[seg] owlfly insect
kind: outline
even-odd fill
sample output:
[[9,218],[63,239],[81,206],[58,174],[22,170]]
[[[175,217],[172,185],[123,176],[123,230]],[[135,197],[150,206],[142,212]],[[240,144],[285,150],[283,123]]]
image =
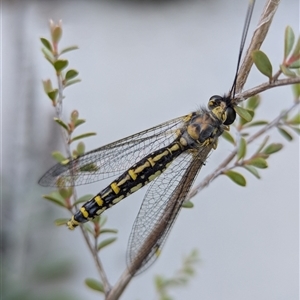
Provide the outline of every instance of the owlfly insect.
[[70,230],[83,223],[91,220],[122,200],[146,185],[150,185],[145,196],[131,232],[127,254],[129,270],[132,275],[139,273],[148,267],[155,261],[186,198],[196,177],[211,151],[217,148],[218,139],[222,134],[236,119],[235,105],[236,87],[238,73],[242,54],[255,1],[251,1],[249,5],[242,36],[236,72],[232,86],[228,94],[224,96],[213,95],[209,100],[207,108],[203,108],[181,117],[169,121],[91,151],[74,159],[70,159],[63,164],[57,164],[53,167],[38,181],[41,186],[62,186],[67,187],[87,184],[118,175],[111,183],[83,205],[66,224]]

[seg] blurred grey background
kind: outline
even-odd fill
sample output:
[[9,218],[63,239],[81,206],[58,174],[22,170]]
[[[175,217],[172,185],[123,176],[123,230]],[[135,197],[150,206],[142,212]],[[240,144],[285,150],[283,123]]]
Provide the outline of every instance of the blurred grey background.
[[[60,136],[53,121],[54,112],[42,88],[41,80],[49,78],[55,81],[54,72],[41,53],[40,37],[49,38],[48,19],[63,20],[63,36],[61,47],[77,44],[81,49],[65,55],[71,66],[79,71],[82,82],[66,89],[63,114],[67,117],[74,108],[88,121],[78,132],[97,131],[98,136],[84,140],[89,150],[197,109],[201,104],[205,106],[210,95],[227,93],[233,81],[242,29],[248,2],[235,0],[221,1],[38,1],[31,1],[2,1],[2,114],[2,221],[3,295],[7,299],[100,299],[98,295],[84,286],[83,281],[87,276],[97,278],[96,268],[79,231],[71,232],[62,227],[54,227],[53,220],[60,217],[68,217],[67,213],[42,199],[41,195],[51,191],[37,186],[38,178],[54,163],[49,153],[54,150],[63,150]],[[195,248],[200,251],[201,263],[197,268],[197,275],[187,288],[173,290],[175,299],[230,300],[299,299],[299,140],[297,136],[290,144],[273,129],[270,141],[284,143],[284,150],[269,159],[269,168],[260,172],[263,179],[259,180],[242,171],[247,176],[247,188],[239,187],[223,176],[219,178],[193,200],[195,207],[191,210],[182,210],[159,259],[150,269],[133,280],[125,291],[122,299],[156,299],[152,277],[158,273],[169,277],[180,267],[182,258]],[[126,246],[133,222],[145,193],[144,188],[107,212],[108,226],[119,230],[118,242],[103,251],[101,258],[112,284],[116,281],[125,267]],[[262,50],[270,56],[275,72],[283,58],[283,38],[285,27],[290,24],[297,33],[299,26],[299,1],[287,0],[281,2]],[[258,118],[272,119],[292,104],[293,96],[290,87],[284,87],[262,93],[263,102],[257,113]],[[229,143],[220,138],[219,147],[209,158],[197,181],[216,168],[232,149]],[[267,80],[254,68],[244,89],[250,88]],[[102,182],[78,188],[78,194],[96,193],[107,184]],[[263,8],[265,1],[257,1],[249,33],[250,38]],[[249,150],[249,154],[259,146],[259,140]]]

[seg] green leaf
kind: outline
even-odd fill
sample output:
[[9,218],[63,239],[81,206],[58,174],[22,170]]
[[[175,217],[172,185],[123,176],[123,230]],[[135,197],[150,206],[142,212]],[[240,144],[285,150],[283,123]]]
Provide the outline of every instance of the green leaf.
[[286,60],[292,49],[294,44],[295,36],[293,31],[291,27],[289,26],[287,26],[285,30],[284,43],[284,60]]
[[74,202],[74,206],[75,205],[86,202],[93,198],[95,196],[92,194],[87,194],[83,196],[79,198],[78,198],[76,202]]
[[296,83],[298,84],[293,84],[292,87],[294,96],[296,101],[299,102],[300,92],[300,83]]
[[59,72],[61,71],[65,68],[66,68],[68,64],[68,60],[60,59],[54,62],[54,66],[55,70]]
[[40,38],[41,41],[44,46],[51,52],[53,52],[51,43],[45,38],[41,37],[43,38]]
[[89,132],[73,137],[71,140],[71,142],[75,142],[73,141],[81,139],[96,135],[96,133],[94,132]]
[[67,87],[71,85],[76,83],[81,82],[81,79],[75,79],[73,80],[68,80],[65,85],[65,87]]
[[189,199],[188,201],[184,201],[182,205],[183,208],[193,208],[194,206],[194,205]]
[[51,155],[52,155],[52,156],[57,162],[61,163],[61,162],[66,160],[65,156],[60,152],[58,151],[53,151]]
[[96,164],[92,163],[91,163],[84,165],[79,168],[80,171],[83,172],[94,172],[99,170],[99,168]]
[[156,289],[160,290],[159,289],[164,286],[165,279],[160,275],[156,275],[154,279],[154,281],[156,288]]
[[239,142],[239,144],[237,152],[237,160],[239,160],[245,157],[247,148],[247,144],[245,139],[242,137]]
[[52,202],[53,202],[58,205],[64,207],[66,207],[65,202],[65,201],[58,192],[53,192],[47,195],[43,195],[43,198]]
[[300,134],[300,128],[298,127],[291,126],[290,128],[294,130],[297,134]]
[[70,219],[62,218],[58,218],[60,219],[56,219],[54,222],[55,225],[58,226],[66,225],[69,220]]
[[243,167],[251,173],[257,178],[259,179],[261,178],[257,170],[254,166],[248,165],[244,165]]
[[85,278],[85,284],[90,288],[96,291],[98,291],[104,293],[104,288],[102,283],[97,280],[91,278],[87,278],[86,280]]
[[83,142],[79,142],[77,146],[77,152],[79,156],[84,154],[85,152],[85,144]]
[[54,116],[54,121],[62,127],[67,131],[69,131],[68,125],[62,121],[62,120],[55,117]]
[[58,190],[60,195],[65,199],[68,199],[72,196],[73,192],[73,191],[72,187],[68,187],[70,188],[59,188],[59,190]]
[[113,234],[117,234],[118,232],[119,231],[115,229],[111,229],[105,228],[106,229],[101,229],[100,232],[100,234],[107,233]]
[[252,120],[254,112],[246,109],[239,106],[235,106],[234,108],[237,114],[243,119],[248,122],[250,122]]
[[246,102],[246,106],[248,110],[256,111],[254,110],[259,106],[260,102],[260,96],[258,95],[257,95],[250,97]]
[[[83,226],[84,230],[88,232],[93,236],[94,236],[94,232],[95,234],[94,230],[95,229],[90,226],[90,221],[89,223],[84,223]],[[92,221],[93,223],[93,220]]]
[[297,113],[294,117],[287,122],[290,124],[295,125],[299,125],[300,123],[300,113],[299,113],[298,114]]
[[222,135],[223,138],[232,144],[235,145],[235,141],[233,137],[228,131],[224,131]]
[[41,50],[44,55],[44,57],[48,60],[51,65],[55,64],[54,63],[54,59],[55,60],[53,55],[48,49],[44,48],[41,49]]
[[246,186],[246,178],[245,180],[244,176],[237,172],[230,170],[228,170],[224,172],[225,175],[229,177],[232,181],[241,186]]
[[248,123],[244,126],[249,127],[259,126],[266,125],[270,122],[262,120],[261,120],[257,121],[256,121]]
[[298,59],[296,60],[289,65],[289,68],[295,69],[299,69],[300,67],[300,59]]
[[285,129],[281,127],[278,127],[279,132],[281,133],[283,137],[289,141],[292,141],[293,140],[293,136]]
[[65,53],[71,51],[79,49],[79,47],[75,45],[71,46],[65,48],[61,50],[60,55]]
[[65,79],[68,80],[75,78],[79,73],[75,70],[73,69],[69,70],[68,70],[65,76]]
[[295,72],[292,71],[288,68],[282,64],[281,63],[280,68],[283,74],[289,77],[293,78],[297,76]]
[[77,119],[74,123],[75,128],[86,122],[86,120],[84,119]]
[[260,157],[256,157],[254,158],[250,160],[249,160],[247,164],[250,165],[251,165],[257,168],[264,169],[268,167],[267,161],[264,158]]
[[296,45],[293,51],[293,52],[292,56],[296,56],[299,55],[300,51],[300,37],[298,37]]
[[47,93],[48,96],[54,103],[57,97],[58,91],[58,90],[56,89],[53,90]]
[[269,155],[275,153],[279,151],[283,148],[283,145],[279,143],[273,143],[269,145],[263,150],[263,153]]
[[99,251],[105,247],[111,244],[116,241],[117,238],[115,237],[111,238],[109,238],[104,240],[98,244],[97,249]]
[[254,50],[251,55],[254,62],[257,68],[262,74],[266,76],[271,80],[272,78],[272,66],[270,61],[266,54],[260,50]]
[[74,122],[78,119],[79,115],[79,112],[76,110],[74,110],[71,112],[70,119],[73,123]]

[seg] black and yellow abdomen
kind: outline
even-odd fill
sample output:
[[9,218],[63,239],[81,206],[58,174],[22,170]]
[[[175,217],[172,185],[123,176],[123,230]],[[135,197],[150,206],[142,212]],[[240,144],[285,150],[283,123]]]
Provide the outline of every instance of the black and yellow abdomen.
[[73,229],[81,223],[91,220],[102,213],[102,212],[116,204],[120,201],[138,190],[152,181],[165,171],[167,167],[171,164],[173,160],[177,158],[181,153],[187,149],[187,146],[183,145],[178,139],[168,146],[155,151],[145,157],[131,167],[105,188],[90,200],[83,205],[68,222],[67,225],[69,229]]

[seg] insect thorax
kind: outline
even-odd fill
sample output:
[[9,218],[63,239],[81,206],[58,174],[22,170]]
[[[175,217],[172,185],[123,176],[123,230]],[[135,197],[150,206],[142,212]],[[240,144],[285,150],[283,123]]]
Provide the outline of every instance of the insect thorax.
[[181,130],[180,142],[181,144],[190,148],[199,148],[199,146],[204,146],[211,145],[216,145],[218,138],[224,131],[224,126],[221,120],[213,116],[211,112],[203,108],[199,111],[195,112],[191,114],[189,120],[186,121],[184,126]]

